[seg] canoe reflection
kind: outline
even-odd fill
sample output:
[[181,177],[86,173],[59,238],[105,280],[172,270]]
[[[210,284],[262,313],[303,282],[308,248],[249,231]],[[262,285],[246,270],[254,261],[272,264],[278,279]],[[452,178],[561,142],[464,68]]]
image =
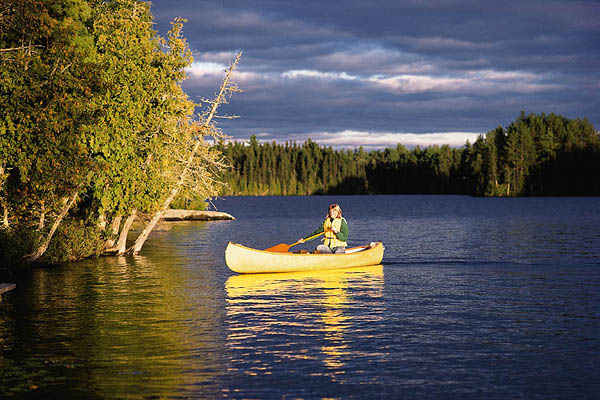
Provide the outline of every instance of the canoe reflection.
[[[335,379],[335,375],[344,373],[345,362],[358,355],[353,349],[352,343],[355,337],[365,338],[362,330],[374,321],[382,319],[384,275],[382,265],[324,271],[266,274],[235,275],[226,280],[227,305],[228,347],[232,350],[255,355],[250,367],[241,364],[238,368],[244,373],[252,375],[270,374],[274,368],[280,368],[282,361],[320,360],[326,368],[314,373],[326,373]],[[250,363],[247,359],[238,358],[239,364]]]

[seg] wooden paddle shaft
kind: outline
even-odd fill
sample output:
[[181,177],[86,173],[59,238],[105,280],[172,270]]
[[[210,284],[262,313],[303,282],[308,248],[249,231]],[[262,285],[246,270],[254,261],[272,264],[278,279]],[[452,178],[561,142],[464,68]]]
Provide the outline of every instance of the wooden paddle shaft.
[[[288,252],[291,247],[296,245],[300,243],[300,241],[296,241],[296,242],[290,245],[284,243],[265,249],[265,251],[276,252],[281,252],[283,253]],[[310,240],[324,234],[324,232],[321,232],[306,239],[306,240]]]

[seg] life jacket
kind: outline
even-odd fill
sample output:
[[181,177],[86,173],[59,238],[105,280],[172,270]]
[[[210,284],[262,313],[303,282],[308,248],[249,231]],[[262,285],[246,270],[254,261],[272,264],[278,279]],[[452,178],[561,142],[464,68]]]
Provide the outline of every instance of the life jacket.
[[346,247],[348,242],[341,241],[337,238],[335,233],[331,229],[333,226],[339,233],[341,230],[342,218],[336,218],[331,221],[331,218],[325,218],[324,227],[325,235],[324,244],[331,248],[342,247]]

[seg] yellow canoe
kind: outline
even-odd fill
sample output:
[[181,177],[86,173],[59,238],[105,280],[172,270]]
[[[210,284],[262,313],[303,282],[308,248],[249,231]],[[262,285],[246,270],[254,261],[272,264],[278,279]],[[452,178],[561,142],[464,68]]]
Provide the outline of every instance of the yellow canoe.
[[226,264],[232,271],[240,273],[257,273],[290,272],[321,270],[326,270],[364,266],[376,265],[381,263],[384,251],[384,245],[380,242],[373,243],[371,247],[364,250],[345,254],[300,254],[271,252],[249,248],[239,244],[229,242],[225,252]]

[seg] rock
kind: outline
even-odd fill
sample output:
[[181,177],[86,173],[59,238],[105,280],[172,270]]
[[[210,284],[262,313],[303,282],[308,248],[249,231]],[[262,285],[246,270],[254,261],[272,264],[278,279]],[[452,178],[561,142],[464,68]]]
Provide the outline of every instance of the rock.
[[182,210],[170,209],[165,212],[162,219],[166,221],[174,221],[195,220],[202,221],[225,220],[236,220],[233,216],[227,213],[215,211]]
[[0,283],[0,302],[2,298],[2,294],[11,290],[15,288],[16,286],[16,284],[10,283]]

